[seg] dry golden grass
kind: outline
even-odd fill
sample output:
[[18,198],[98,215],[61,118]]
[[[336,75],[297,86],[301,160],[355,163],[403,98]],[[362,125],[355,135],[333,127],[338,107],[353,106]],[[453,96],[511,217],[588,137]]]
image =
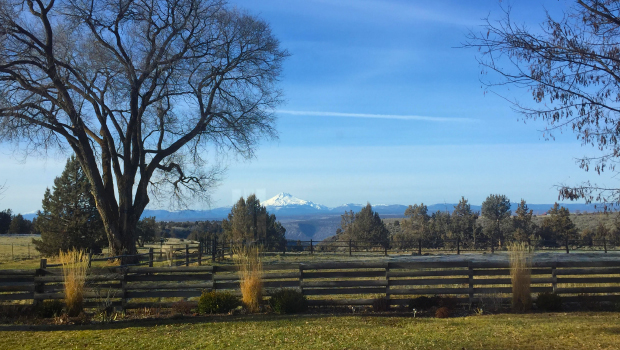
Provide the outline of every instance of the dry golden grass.
[[512,307],[513,311],[522,312],[528,311],[531,307],[532,303],[531,292],[531,258],[525,243],[514,243],[509,246],[510,260],[510,270],[512,286]]
[[67,310],[67,314],[72,317],[76,316],[83,311],[85,278],[88,266],[88,262],[84,251],[75,249],[66,252],[60,251],[59,255],[59,259],[62,263],[62,267],[64,282],[65,302]]
[[262,300],[263,288],[262,277],[263,273],[262,262],[260,256],[260,251],[258,247],[242,247],[235,250],[235,264],[239,267],[240,288],[242,296],[242,301],[249,312],[258,312],[260,308],[260,304]]

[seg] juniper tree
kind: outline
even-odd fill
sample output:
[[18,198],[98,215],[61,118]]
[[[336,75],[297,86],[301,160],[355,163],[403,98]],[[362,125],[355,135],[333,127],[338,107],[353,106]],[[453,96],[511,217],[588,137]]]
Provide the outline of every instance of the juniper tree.
[[259,200],[253,193],[245,201],[242,196],[231,210],[227,219],[222,221],[222,226],[226,239],[231,240],[237,244],[248,243],[256,243],[264,245],[268,249],[282,249],[286,241],[285,237],[286,229],[277,220],[275,214],[269,214],[265,207],[261,205]]
[[13,217],[9,226],[8,233],[15,234],[31,233],[30,232],[32,227],[32,223],[30,220],[24,219],[24,217],[20,214],[18,214]]
[[505,226],[507,224],[506,220],[510,218],[511,212],[509,199],[504,195],[492,195],[494,194],[488,196],[482,204],[481,211],[482,215],[488,223],[486,230],[486,234],[490,238],[492,251],[494,251],[494,244],[497,243],[501,248],[505,236],[508,231]]
[[562,244],[567,246],[569,240],[575,238],[577,231],[575,224],[572,221],[570,217],[570,213],[568,209],[555,203],[553,207],[548,211],[541,225],[541,230],[540,230],[542,238],[549,241],[553,241],[555,244],[562,245]]
[[424,240],[428,237],[430,217],[428,214],[428,207],[422,203],[421,204],[409,205],[407,209],[405,210],[404,215],[407,219],[402,220],[401,227],[401,233],[393,239],[397,240],[400,248],[410,248],[418,246],[418,240]]
[[369,203],[358,212],[353,214],[353,212],[343,215],[342,237],[349,240],[359,241],[365,243],[369,243],[373,245],[384,245],[388,244],[389,232],[385,226],[378,213],[372,210],[372,207]]
[[72,249],[89,249],[98,250],[107,244],[103,224],[91,192],[91,185],[76,158],[70,156],[60,177],[55,178],[52,190],[46,189],[42,203],[42,210],[37,212],[36,228],[41,234],[41,239],[33,239],[34,247],[45,256],[57,255],[60,250],[65,251]]
[[513,236],[515,240],[522,241],[526,241],[532,237],[537,228],[535,223],[532,220],[533,210],[529,210],[525,200],[521,199],[521,201],[516,210],[515,215],[512,219],[512,223],[514,230]]
[[455,206],[451,216],[451,222],[452,232],[461,242],[468,243],[475,243],[475,222],[477,219],[477,214],[471,210],[471,207],[466,198],[462,197],[458,204]]
[[6,209],[0,212],[0,234],[4,234],[8,233],[9,227],[11,223],[13,217],[11,209]]

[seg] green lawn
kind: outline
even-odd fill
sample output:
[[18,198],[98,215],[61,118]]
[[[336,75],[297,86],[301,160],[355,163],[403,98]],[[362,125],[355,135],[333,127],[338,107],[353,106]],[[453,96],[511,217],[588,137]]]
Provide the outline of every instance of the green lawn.
[[194,318],[171,320],[122,322],[104,325],[88,326],[0,326],[0,348],[9,349],[164,349],[410,349],[620,349],[620,313],[559,313],[557,314],[495,315],[442,319],[376,315],[353,316],[308,315],[304,316],[238,316]]

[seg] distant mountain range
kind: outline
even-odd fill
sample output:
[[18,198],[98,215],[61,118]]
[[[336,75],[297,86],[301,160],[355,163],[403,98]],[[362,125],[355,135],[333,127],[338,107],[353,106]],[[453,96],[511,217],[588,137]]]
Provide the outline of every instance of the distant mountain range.
[[[269,212],[275,214],[279,220],[286,221],[323,217],[340,216],[346,211],[359,211],[366,204],[356,204],[350,203],[332,208],[309,201],[297,198],[288,193],[279,193],[279,194],[263,202]],[[210,210],[182,210],[178,211],[158,210],[146,209],[141,217],[155,217],[157,221],[173,221],[177,222],[186,221],[222,220],[231,212],[231,206],[215,208]],[[408,205],[381,205],[373,205],[373,209],[382,216],[403,217]],[[595,204],[561,204],[572,212],[594,212],[602,210],[600,205],[595,208]],[[453,212],[455,203],[427,205],[429,214],[439,211]],[[527,204],[535,215],[545,214],[554,204]],[[29,220],[36,216],[36,212],[22,215]],[[472,211],[480,211],[481,205],[471,205]],[[517,209],[518,203],[511,203],[511,208],[513,212]]]

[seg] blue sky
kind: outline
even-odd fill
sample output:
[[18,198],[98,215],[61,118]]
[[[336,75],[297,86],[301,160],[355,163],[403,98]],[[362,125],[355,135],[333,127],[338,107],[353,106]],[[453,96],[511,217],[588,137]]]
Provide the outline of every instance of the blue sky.
[[[377,204],[454,203],[464,196],[479,205],[489,193],[506,194],[513,202],[523,198],[532,203],[552,203],[558,199],[555,185],[562,183],[575,184],[587,179],[612,185],[615,180],[584,172],[575,165],[575,157],[596,153],[594,149],[582,147],[570,131],[557,135],[556,141],[544,141],[541,131],[545,126],[538,122],[523,123],[503,98],[482,89],[475,50],[459,48],[469,30],[477,30],[487,15],[498,20],[503,14],[498,0],[461,1],[327,0],[230,0],[232,4],[266,20],[291,56],[285,63],[281,84],[287,102],[279,108],[277,126],[280,139],[262,142],[253,160],[248,161],[231,156],[224,160],[228,170],[220,186],[213,191],[213,207],[228,206],[241,195],[256,192],[262,201],[282,192],[329,206],[352,202]],[[64,160],[52,157],[46,160],[31,158],[24,164],[10,155],[10,149],[6,145],[0,159],[4,165],[7,189],[0,201],[0,207],[10,207],[17,211],[28,212],[39,208],[44,190],[62,170]],[[545,9],[559,15],[567,6],[565,1],[512,1],[514,20],[536,28],[543,18]],[[511,88],[496,93],[530,103],[527,92]],[[194,208],[206,208],[202,203]]]

